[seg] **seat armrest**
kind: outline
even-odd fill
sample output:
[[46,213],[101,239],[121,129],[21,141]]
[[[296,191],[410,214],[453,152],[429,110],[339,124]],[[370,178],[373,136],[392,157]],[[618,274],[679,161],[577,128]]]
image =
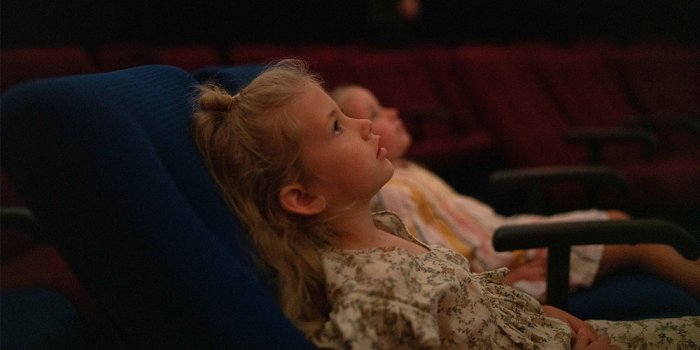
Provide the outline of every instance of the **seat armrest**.
[[567,141],[572,143],[577,142],[582,142],[588,145],[590,153],[590,164],[600,164],[602,161],[602,147],[605,143],[616,142],[632,142],[641,144],[644,148],[645,152],[645,157],[648,161],[652,158],[658,146],[659,142],[658,138],[654,132],[640,128],[580,128],[567,130],[566,137]]
[[598,206],[600,191],[603,186],[614,188],[624,194],[628,191],[629,186],[626,179],[613,169],[602,166],[549,166],[545,167],[538,167],[502,170],[494,172],[490,175],[490,186],[498,192],[527,191],[527,211],[535,213],[542,212],[544,204],[544,186],[559,183],[574,183],[584,185],[588,192],[588,201],[587,206]]
[[640,118],[628,124],[632,128],[640,128],[656,132],[671,129],[679,129],[688,131],[693,134],[700,136],[700,115],[692,115],[688,116],[684,116],[668,118],[649,118],[651,117]]
[[45,237],[42,237],[37,220],[32,211],[25,207],[2,207],[0,210],[0,221],[3,229],[20,229],[30,234],[33,240],[40,241],[45,241]]
[[504,226],[496,230],[493,239],[493,246],[496,251],[509,251],[521,249],[542,248],[548,248],[547,299],[547,303],[559,307],[565,307],[568,293],[570,247],[577,245],[604,244],[630,244],[651,243],[664,244],[672,246],[687,258],[696,259],[700,253],[700,242],[680,226],[666,221],[650,219],[635,219],[633,220],[589,221],[537,224]]
[[545,183],[570,182],[572,181],[590,184],[608,184],[624,188],[627,188],[628,184],[626,180],[614,170],[610,168],[602,166],[548,166],[546,167],[539,167],[503,170],[497,171],[491,174],[490,179],[490,184],[496,188],[508,189],[511,188],[524,188]]
[[634,244],[649,243],[666,244],[672,246],[687,258],[696,258],[700,252],[700,242],[693,236],[680,226],[663,220],[653,219],[634,219],[630,220],[590,221],[550,223],[504,226],[496,230],[493,240],[494,248],[498,251],[508,251],[520,249],[543,248],[554,246],[569,246],[595,244]]

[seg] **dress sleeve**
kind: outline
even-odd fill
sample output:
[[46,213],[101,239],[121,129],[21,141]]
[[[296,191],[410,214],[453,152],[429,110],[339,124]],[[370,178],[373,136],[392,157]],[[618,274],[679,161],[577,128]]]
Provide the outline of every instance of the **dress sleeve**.
[[440,345],[438,326],[434,313],[411,304],[391,297],[364,293],[353,293],[345,296],[334,304],[330,317],[323,330],[323,335],[335,339],[336,344],[343,348],[356,349],[438,349]]

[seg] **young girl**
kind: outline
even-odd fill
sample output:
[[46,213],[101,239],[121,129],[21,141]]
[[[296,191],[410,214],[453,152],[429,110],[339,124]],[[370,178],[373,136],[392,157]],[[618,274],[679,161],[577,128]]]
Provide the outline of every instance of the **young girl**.
[[[395,212],[406,221],[409,231],[424,242],[446,246],[463,254],[470,260],[472,271],[479,272],[507,266],[511,271],[506,278],[506,283],[524,291],[542,301],[545,297],[546,283],[546,249],[538,249],[516,252],[496,252],[491,245],[493,234],[498,227],[505,225],[543,222],[621,219],[627,218],[624,213],[617,211],[586,210],[560,214],[548,217],[534,215],[500,216],[485,204],[456,192],[433,173],[403,157],[411,143],[411,137],[404,128],[397,109],[383,107],[377,99],[368,89],[358,86],[343,86],[334,90],[331,95],[346,114],[355,118],[369,119],[373,122],[375,132],[382,137],[382,146],[388,148],[388,156],[396,168],[392,179],[381,190],[375,199],[375,206]],[[684,258],[671,247],[664,245],[591,245],[572,247],[570,286],[574,288],[590,286],[596,278],[623,267],[636,266],[678,284],[700,299],[700,261],[691,261]]]
[[[201,86],[194,122],[195,139],[206,163],[228,202],[247,228],[259,255],[279,278],[279,299],[284,315],[316,345],[323,348],[384,349],[417,348],[427,349],[450,348],[611,348],[609,334],[622,343],[627,335],[639,345],[671,344],[680,347],[700,343],[700,318],[689,318],[613,324],[584,322],[558,309],[543,307],[532,297],[503,285],[505,269],[484,273],[472,273],[466,258],[448,249],[421,243],[408,234],[399,218],[390,212],[372,214],[370,200],[393,175],[393,167],[370,120],[349,118],[323,90],[318,80],[298,61],[282,61],[267,70],[235,96],[215,86]],[[599,324],[606,328],[593,331]]]

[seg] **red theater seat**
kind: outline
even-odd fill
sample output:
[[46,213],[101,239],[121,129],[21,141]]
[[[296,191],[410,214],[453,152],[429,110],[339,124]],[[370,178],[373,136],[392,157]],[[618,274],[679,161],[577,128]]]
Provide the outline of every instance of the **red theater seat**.
[[665,45],[638,45],[620,51],[616,59],[617,67],[622,71],[630,89],[632,95],[643,110],[651,116],[660,117],[674,117],[700,113],[700,104],[694,84],[698,82],[691,79],[697,79],[700,62],[697,57],[693,57],[690,50],[675,46]]
[[352,83],[356,81],[356,69],[350,64],[353,56],[357,55],[360,51],[366,49],[359,45],[346,45],[342,46],[332,45],[307,45],[300,48],[295,52],[296,56],[307,61],[310,65],[311,70],[320,74],[324,82],[326,89],[331,90],[340,85]]
[[631,99],[638,107],[642,121],[659,129],[663,141],[662,150],[671,152],[700,151],[700,68],[700,55],[694,54],[693,50],[671,45],[635,45],[609,57],[610,64],[622,73]]
[[97,52],[98,61],[101,71],[110,71],[148,64],[165,64],[175,66],[191,72],[203,66],[221,64],[220,56],[218,51],[215,47],[206,45],[157,46],[141,44],[110,44],[101,46]]
[[156,55],[158,64],[166,64],[178,67],[190,72],[205,66],[222,64],[222,61],[219,52],[214,46],[204,45],[189,45],[185,46],[167,46],[154,48]]
[[356,73],[355,82],[368,88],[375,93],[379,100],[384,104],[398,109],[414,138],[414,143],[407,156],[438,169],[454,165],[466,160],[480,160],[492,151],[492,143],[489,135],[480,129],[468,128],[464,124],[460,124],[462,117],[456,117],[448,102],[440,95],[441,87],[436,81],[428,67],[414,51],[406,49],[396,50],[365,50],[351,56],[350,66]]
[[[459,73],[465,84],[464,89],[473,95],[474,100],[478,101],[484,124],[488,126],[503,147],[511,163],[519,167],[530,166],[587,164],[588,152],[583,145],[571,144],[566,141],[566,133],[574,125],[558,107],[551,96],[547,95],[536,76],[526,65],[527,58],[522,57],[523,52],[516,49],[495,48],[464,48],[458,51]],[[614,162],[603,163],[620,172],[630,183],[630,201],[640,213],[661,210],[685,210],[697,206],[700,199],[700,151],[671,157],[664,157],[650,162],[632,155]]]
[[227,57],[231,64],[237,65],[240,64],[253,64],[268,63],[272,61],[295,56],[296,53],[292,46],[279,44],[253,43],[240,43],[228,49]]
[[97,60],[101,71],[110,71],[154,63],[155,59],[149,45],[141,44],[136,44],[125,43],[121,44],[106,44],[99,47],[96,52]]
[[491,131],[499,144],[506,153],[511,164],[518,167],[560,164],[568,165],[585,163],[587,158],[585,147],[570,147],[563,136],[569,125],[550,98],[546,95],[533,75],[525,69],[514,50],[506,47],[493,47],[464,47],[457,50],[454,71],[455,77],[460,83],[466,99],[473,103],[481,122]]
[[76,46],[67,46],[63,47],[32,47],[3,49],[0,53],[0,61],[2,65],[0,81],[1,86],[0,90],[3,91],[16,84],[25,81],[51,77],[72,75],[76,74],[96,72],[96,66],[92,58],[83,48]]
[[[568,122],[570,128],[604,128],[622,132],[638,131],[629,128],[637,121],[637,113],[625,92],[620,77],[605,64],[601,56],[593,50],[587,51],[566,49],[549,46],[531,46],[518,50],[522,60],[540,82],[548,95]],[[600,160],[613,163],[625,161],[631,158],[642,159],[650,146],[642,138],[627,142],[612,142],[605,146]],[[640,133],[640,136],[653,136],[647,133]]]

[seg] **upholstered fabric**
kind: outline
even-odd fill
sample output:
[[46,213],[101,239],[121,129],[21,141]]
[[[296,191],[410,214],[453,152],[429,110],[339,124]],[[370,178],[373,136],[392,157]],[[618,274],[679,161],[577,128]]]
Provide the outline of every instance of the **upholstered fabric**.
[[34,82],[9,91],[2,99],[2,154],[3,164],[32,209],[82,283],[113,322],[126,344],[138,348],[304,348],[310,345],[284,317],[273,299],[257,278],[249,257],[244,232],[223,201],[204,167],[190,134],[194,80],[186,71],[168,66],[143,66],[119,71]]

